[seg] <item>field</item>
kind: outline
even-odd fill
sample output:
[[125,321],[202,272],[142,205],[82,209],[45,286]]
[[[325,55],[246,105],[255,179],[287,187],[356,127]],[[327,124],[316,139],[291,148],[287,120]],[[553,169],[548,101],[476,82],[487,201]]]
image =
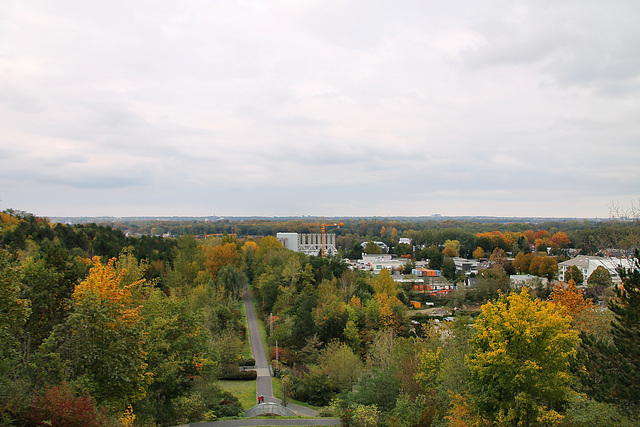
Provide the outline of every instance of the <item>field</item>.
[[236,381],[220,380],[218,383],[220,387],[234,394],[239,400],[244,410],[247,410],[256,405],[256,381]]

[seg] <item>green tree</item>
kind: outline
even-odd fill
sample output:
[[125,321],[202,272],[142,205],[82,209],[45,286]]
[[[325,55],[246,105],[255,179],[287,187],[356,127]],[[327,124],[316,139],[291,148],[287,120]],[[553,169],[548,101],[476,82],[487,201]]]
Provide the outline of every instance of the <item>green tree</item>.
[[31,301],[32,313],[25,326],[26,336],[29,351],[35,350],[49,335],[55,326],[63,321],[68,314],[70,309],[69,300],[74,289],[86,272],[84,267],[65,249],[58,243],[45,242],[34,256],[22,262],[23,276],[23,287],[22,296]]
[[510,288],[510,279],[501,265],[496,265],[488,269],[480,271],[477,277],[478,279],[478,292],[481,297],[485,299],[489,299],[497,297],[499,292],[507,292]]
[[16,260],[6,251],[0,249],[0,376],[4,377],[8,375],[17,361],[20,355],[20,338],[22,334],[24,325],[31,312],[29,300],[19,298],[21,279],[21,271]]
[[380,411],[376,405],[366,405],[356,404],[351,407],[351,417],[350,424],[354,427],[376,427],[380,425],[383,419],[382,415]]
[[361,340],[358,328],[353,320],[348,320],[343,334],[346,340],[354,352],[354,353],[358,354],[360,352],[360,348]]
[[245,286],[247,282],[247,279],[243,272],[231,264],[227,264],[220,269],[217,276],[216,283],[224,289],[228,297],[234,300],[239,300],[242,295]]
[[500,425],[544,425],[544,421],[560,416],[554,409],[565,402],[572,378],[569,369],[569,359],[574,354],[578,338],[577,332],[571,329],[571,318],[561,313],[553,303],[532,299],[526,287],[520,294],[501,295],[496,302],[485,304],[475,324],[476,334],[471,342],[471,352],[467,360],[470,371],[469,382],[473,404],[477,411]]
[[579,285],[583,283],[584,279],[582,272],[578,267],[574,265],[575,266],[571,266],[565,271],[564,278],[564,283],[568,283],[572,280],[574,281],[576,285]]
[[412,245],[405,243],[400,243],[394,247],[394,253],[399,256],[405,255],[409,255],[411,254],[413,250]]
[[352,399],[355,403],[363,405],[374,405],[384,413],[388,413],[394,408],[396,401],[400,395],[400,385],[398,379],[394,374],[392,368],[382,369],[374,368],[369,371],[364,373],[360,379],[355,393],[352,394]]
[[382,254],[383,252],[382,248],[376,244],[372,241],[368,241],[370,242],[367,242],[364,248],[364,253],[369,254]]
[[179,239],[177,245],[173,250],[173,269],[169,272],[168,277],[169,285],[176,287],[192,286],[197,278],[198,274],[204,267],[205,258],[198,241],[192,235],[185,235]]
[[607,269],[603,266],[598,266],[592,273],[587,280],[587,285],[590,287],[594,287],[598,286],[605,287],[609,287],[613,284],[612,280],[611,275]]
[[319,359],[319,364],[322,368],[328,377],[336,387],[342,390],[351,390],[356,383],[363,368],[363,365],[360,359],[347,344],[336,341],[332,341],[321,351]]
[[195,378],[204,377],[208,381],[214,380],[218,361],[218,357],[210,346],[211,337],[202,326],[203,321],[199,312],[192,310],[187,301],[168,298],[165,294],[157,290],[152,290],[149,300],[145,301],[140,313],[145,332],[144,347],[146,355],[147,370],[151,375],[152,381],[149,385],[146,399],[137,406],[152,416],[155,422],[166,424],[174,422],[177,416],[172,409],[171,401],[184,395],[191,389]]
[[426,248],[425,254],[429,261],[429,265],[428,263],[429,268],[438,270],[441,269],[444,260],[444,256],[438,249],[435,245],[433,245],[427,249]]
[[442,265],[442,272],[443,276],[450,280],[453,280],[456,274],[456,267],[455,263],[453,259],[449,257],[446,257],[443,262]]
[[294,383],[292,387],[292,393],[294,398],[307,402],[313,405],[323,406],[328,404],[337,390],[331,383],[327,377],[327,373],[319,366],[312,365],[309,372],[305,374],[296,382],[294,376]]

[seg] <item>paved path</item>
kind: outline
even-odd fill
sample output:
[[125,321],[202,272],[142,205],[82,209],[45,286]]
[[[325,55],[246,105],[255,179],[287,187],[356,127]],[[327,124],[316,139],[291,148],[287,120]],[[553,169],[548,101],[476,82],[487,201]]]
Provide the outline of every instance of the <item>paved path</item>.
[[[250,419],[249,418],[242,420],[229,420],[210,422],[206,422],[187,425],[190,427],[232,427],[255,426],[315,426],[340,425],[340,421],[337,419],[331,419],[327,418],[323,419],[318,418],[314,419]],[[186,426],[179,426],[182,427],[188,427]]]
[[[270,371],[256,316],[252,299],[248,287],[246,287],[244,295],[244,301],[249,331],[253,357],[256,362],[257,379],[256,386],[256,404],[257,402],[257,396],[263,395],[266,402],[272,402],[282,404],[282,401],[273,396]],[[318,411],[288,402],[287,407],[300,416],[307,416],[314,417],[318,416]],[[266,424],[256,424],[260,426]]]

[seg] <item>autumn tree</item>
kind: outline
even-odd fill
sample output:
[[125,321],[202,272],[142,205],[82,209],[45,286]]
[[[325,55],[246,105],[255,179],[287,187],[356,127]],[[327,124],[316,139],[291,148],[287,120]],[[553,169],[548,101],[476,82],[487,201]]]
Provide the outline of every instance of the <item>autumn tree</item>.
[[395,283],[387,269],[383,269],[375,280],[373,285],[375,293],[374,298],[378,303],[380,324],[382,328],[390,328],[398,333],[404,325],[405,321],[404,306],[397,296]]
[[533,244],[535,240],[536,236],[535,235],[535,231],[531,230],[527,230],[523,232],[523,236],[525,237],[529,244]]
[[211,275],[216,280],[218,273],[224,266],[231,265],[239,267],[242,259],[241,254],[236,244],[231,242],[220,245],[212,246],[207,245],[203,246],[203,250],[205,257],[204,267]]
[[445,257],[457,257],[459,256],[460,248],[460,242],[457,240],[453,240],[447,239],[445,242],[445,247],[442,252]]
[[506,260],[506,253],[500,248],[495,248],[490,257],[490,262],[493,264],[503,264]]
[[553,303],[532,299],[527,288],[520,293],[514,293],[508,296],[503,295],[494,303],[485,304],[474,326],[477,332],[471,342],[471,352],[467,360],[470,371],[469,383],[471,392],[471,403],[478,412],[502,425],[544,425],[545,421],[561,417],[555,410],[565,401],[572,379],[569,369],[569,359],[574,354],[578,338],[576,332],[570,328],[571,318],[561,313]]
[[551,238],[551,242],[557,245],[561,248],[566,248],[571,242],[570,238],[569,237],[566,233],[562,232],[556,232]]
[[566,314],[572,317],[572,324],[578,331],[590,331],[590,326],[595,323],[594,318],[596,315],[596,309],[592,302],[585,299],[583,293],[576,288],[576,283],[570,279],[566,287],[561,284],[553,286],[553,290],[550,295],[550,299],[556,304],[564,309]]
[[529,269],[529,273],[537,276],[546,278],[549,283],[556,276],[558,270],[557,261],[552,257],[545,255],[536,255],[531,261]]
[[480,247],[478,246],[473,252],[472,256],[476,259],[480,259],[485,257],[485,252],[482,247]]
[[[106,265],[101,263],[99,258],[95,257],[88,277],[76,286],[72,296],[73,312],[63,323],[56,327],[41,349],[43,360],[49,360],[53,363],[49,368],[52,374],[65,374],[61,379],[68,379],[81,390],[88,393],[99,401],[121,406],[126,402],[144,397],[151,378],[147,373],[147,364],[145,360],[144,335],[140,320],[140,305],[132,297],[132,288],[140,286],[142,282],[137,282],[125,287],[120,285],[122,274],[118,274],[114,266],[115,259],[111,259]],[[56,359],[60,361],[61,365],[55,364]]]
[[264,236],[260,241],[258,245],[257,256],[260,257],[264,257],[271,252],[279,249],[283,249],[283,247],[279,240],[274,236]]
[[529,253],[527,254],[523,252],[518,252],[512,265],[516,268],[517,272],[524,274],[528,274],[530,271],[530,266],[531,262],[536,255]]

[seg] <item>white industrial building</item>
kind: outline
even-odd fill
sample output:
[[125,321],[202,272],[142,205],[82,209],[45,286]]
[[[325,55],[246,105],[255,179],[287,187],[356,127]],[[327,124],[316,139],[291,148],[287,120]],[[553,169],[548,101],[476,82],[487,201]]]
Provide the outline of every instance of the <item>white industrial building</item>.
[[371,270],[376,273],[379,273],[382,269],[395,270],[403,268],[409,260],[405,258],[394,258],[394,256],[390,254],[363,254],[361,260],[357,260],[356,263],[358,269],[365,270]]
[[277,238],[282,244],[286,248],[296,252],[301,252],[307,255],[319,256],[324,245],[324,256],[333,256],[337,254],[336,243],[336,234],[326,234],[323,235],[318,233],[311,234],[285,233],[279,232],[277,234]]

